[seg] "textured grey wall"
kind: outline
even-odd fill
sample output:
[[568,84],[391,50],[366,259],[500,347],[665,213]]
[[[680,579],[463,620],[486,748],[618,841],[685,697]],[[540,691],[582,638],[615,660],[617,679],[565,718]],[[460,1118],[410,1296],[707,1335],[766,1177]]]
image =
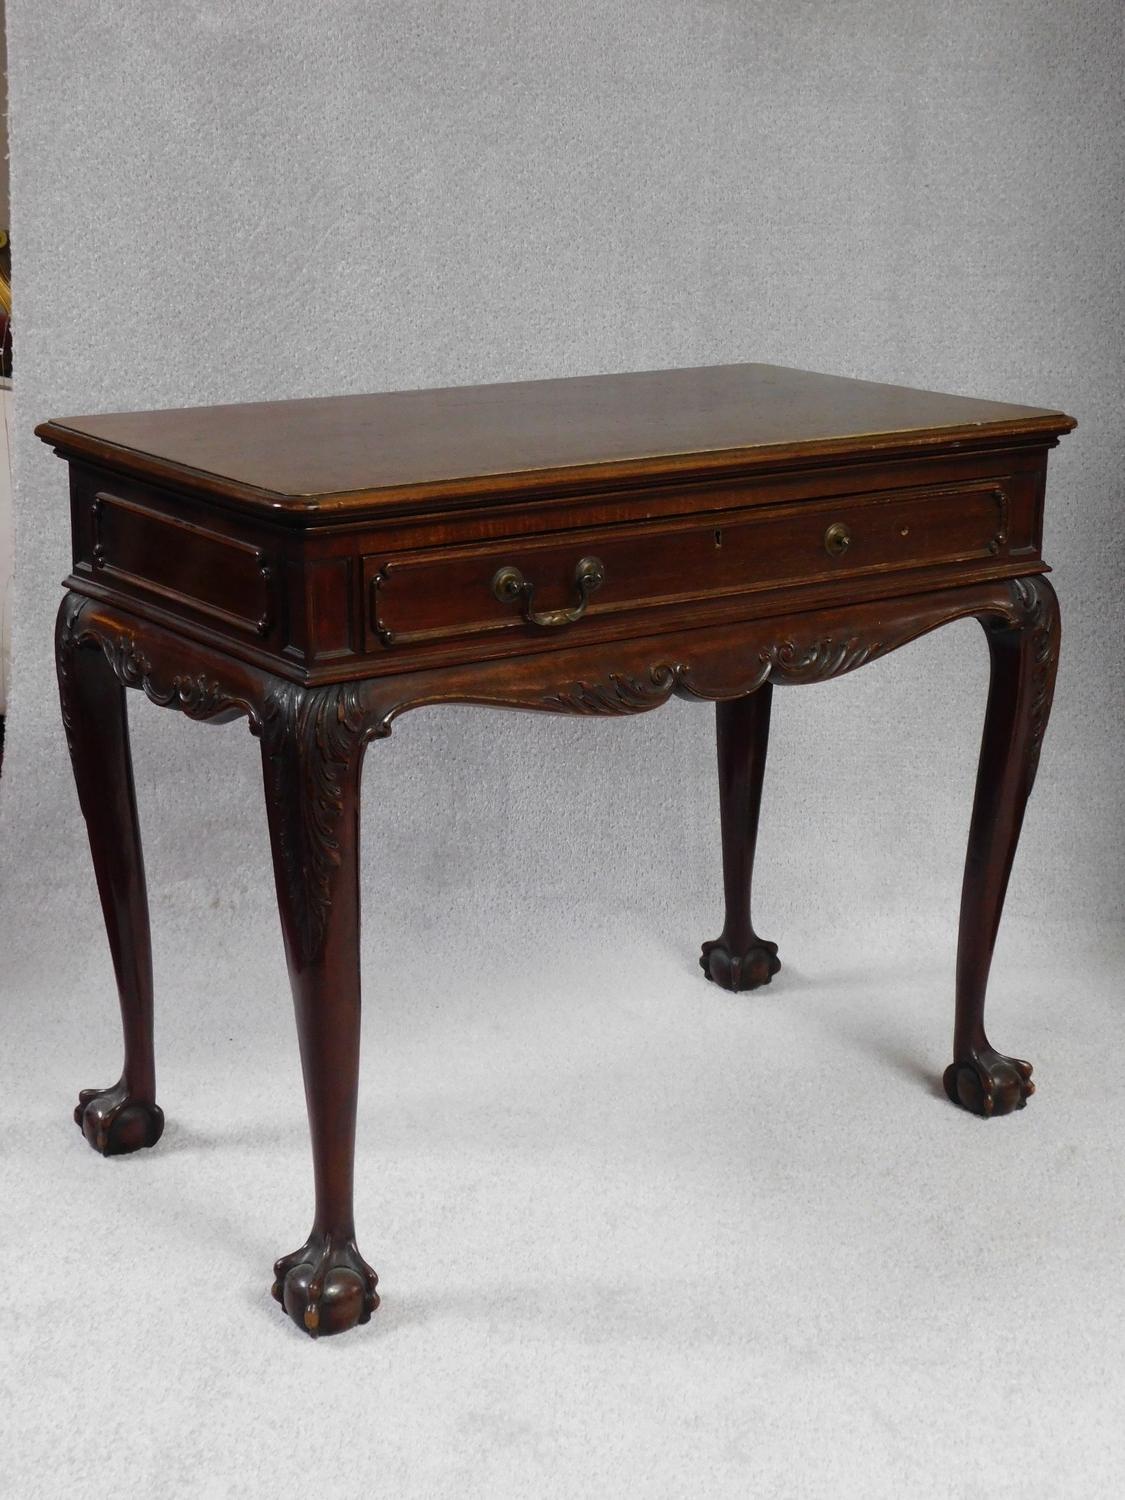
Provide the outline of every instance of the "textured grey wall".
[[[15,678],[3,796],[5,878],[28,945],[66,909],[75,941],[97,943],[90,875],[57,716],[50,648],[52,618],[68,556],[64,467],[31,437],[36,421],[57,414],[755,359],[1067,408],[1082,425],[1053,457],[1047,537],[1064,606],[1065,652],[1057,709],[1010,899],[1009,937],[1040,916],[1061,943],[1085,916],[1118,919],[1122,886],[1121,597],[1123,16],[1119,0],[798,0],[794,3],[385,3],[291,0],[9,0],[19,386]],[[638,914],[637,942],[660,925],[689,959],[719,895],[710,713],[678,703],[645,719],[609,725],[452,710],[411,715],[367,760],[367,886],[414,892],[423,911],[447,893],[466,923],[538,894]],[[762,843],[764,925],[788,944],[819,931],[896,949],[951,940],[986,675],[983,637],[965,623],[837,684],[779,695]],[[194,946],[263,912],[268,892],[256,749],[242,728],[208,731],[131,703],[153,894]]]

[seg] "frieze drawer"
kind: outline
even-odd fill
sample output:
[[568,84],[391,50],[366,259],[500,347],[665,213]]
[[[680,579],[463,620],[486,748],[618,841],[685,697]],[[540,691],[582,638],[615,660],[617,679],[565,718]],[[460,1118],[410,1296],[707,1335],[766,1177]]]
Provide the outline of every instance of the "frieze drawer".
[[369,649],[411,646],[497,631],[549,632],[615,613],[732,596],[781,585],[992,558],[1007,549],[1010,480],[990,481],[715,515],[713,523],[695,519],[651,525],[592,529],[541,540],[523,538],[453,551],[404,553],[365,559]]

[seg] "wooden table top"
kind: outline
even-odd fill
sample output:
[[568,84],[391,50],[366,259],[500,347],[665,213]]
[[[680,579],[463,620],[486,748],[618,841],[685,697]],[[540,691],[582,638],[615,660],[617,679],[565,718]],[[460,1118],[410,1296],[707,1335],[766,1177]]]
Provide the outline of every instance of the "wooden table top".
[[422,496],[445,500],[518,491],[530,498],[577,485],[595,488],[675,474],[705,475],[1011,441],[1049,441],[1077,424],[1060,411],[993,402],[760,364],[739,365],[68,418],[45,422],[36,433],[68,457],[100,462],[145,478],[207,491],[256,509],[356,515]]

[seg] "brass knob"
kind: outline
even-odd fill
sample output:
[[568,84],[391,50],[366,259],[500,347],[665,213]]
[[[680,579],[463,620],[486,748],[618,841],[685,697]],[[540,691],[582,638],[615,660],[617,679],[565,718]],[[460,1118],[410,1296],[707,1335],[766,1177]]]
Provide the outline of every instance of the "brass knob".
[[824,536],[824,547],[829,556],[842,556],[848,549],[852,540],[852,534],[845,524],[838,522],[828,526]]

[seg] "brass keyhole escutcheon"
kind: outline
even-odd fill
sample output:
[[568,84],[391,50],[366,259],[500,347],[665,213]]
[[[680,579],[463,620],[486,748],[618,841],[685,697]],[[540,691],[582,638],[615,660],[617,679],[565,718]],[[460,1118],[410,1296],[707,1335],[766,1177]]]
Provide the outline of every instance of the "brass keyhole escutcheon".
[[852,540],[852,535],[849,529],[845,524],[837,522],[827,528],[824,538],[824,547],[829,556],[841,556],[847,552]]

